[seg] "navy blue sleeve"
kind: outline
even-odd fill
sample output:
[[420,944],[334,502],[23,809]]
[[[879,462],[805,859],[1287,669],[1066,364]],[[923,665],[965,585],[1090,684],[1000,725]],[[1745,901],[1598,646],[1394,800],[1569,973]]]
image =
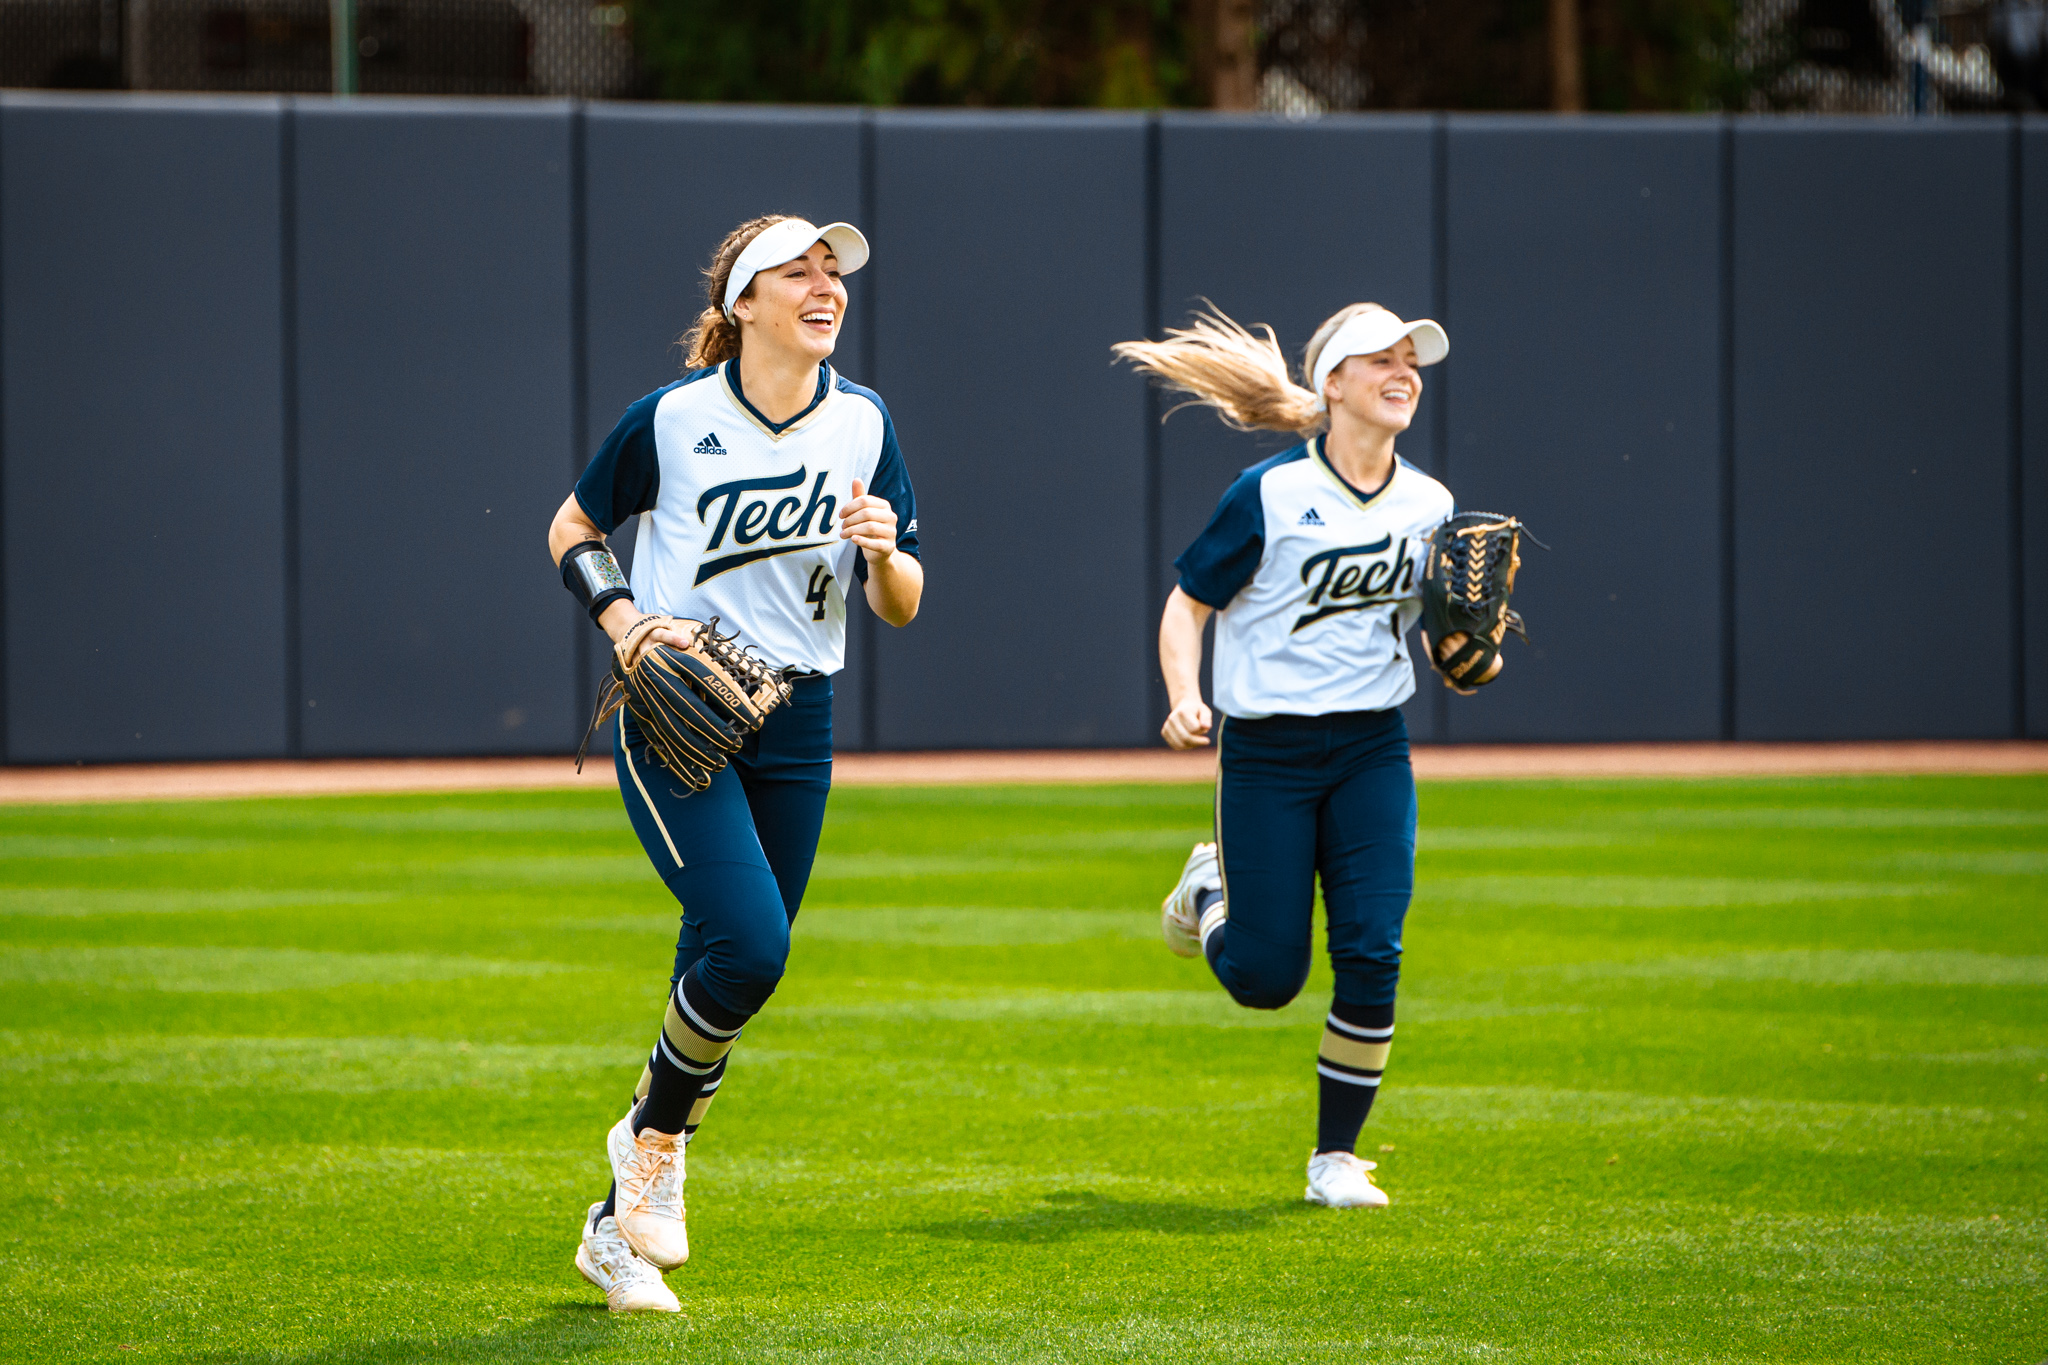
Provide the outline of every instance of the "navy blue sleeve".
[[[879,397],[871,391],[841,379],[839,383],[843,390],[861,395],[873,401],[882,415],[884,423],[881,449],[872,480],[865,491],[887,501],[898,516],[897,550],[920,559],[915,494],[900,449],[892,419]],[[857,578],[864,584],[869,574],[865,554],[856,554],[854,570]]]
[[607,536],[628,519],[655,506],[659,490],[659,466],[652,421],[658,403],[671,385],[631,404],[575,484],[575,495],[586,516]]
[[1264,514],[1261,493],[1263,466],[1245,472],[1228,488],[1207,526],[1174,562],[1180,573],[1179,585],[1185,594],[1213,608],[1222,610],[1253,577],[1263,556]]

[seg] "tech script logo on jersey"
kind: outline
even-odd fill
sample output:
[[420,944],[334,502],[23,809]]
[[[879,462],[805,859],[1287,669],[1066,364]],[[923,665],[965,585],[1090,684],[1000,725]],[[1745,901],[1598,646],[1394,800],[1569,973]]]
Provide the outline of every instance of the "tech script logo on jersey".
[[[773,499],[774,494],[802,487],[810,476],[803,466],[789,475],[736,480],[708,488],[697,501],[697,515],[711,531],[703,552],[708,557],[725,547],[729,532],[734,548],[724,554],[706,558],[698,568],[693,583],[699,585],[723,572],[773,556],[835,543],[833,520],[837,498],[823,491],[831,471],[819,471],[809,490],[808,501],[798,494]],[[754,546],[764,539],[773,543],[759,548],[737,548]],[[714,524],[711,511],[717,508]]]
[[1383,604],[1406,597],[1414,590],[1417,566],[1409,554],[1409,542],[1386,536],[1368,544],[1327,550],[1305,559],[1300,580],[1311,588],[1307,600],[1308,611],[1298,618],[1290,630],[1291,634],[1325,618]]

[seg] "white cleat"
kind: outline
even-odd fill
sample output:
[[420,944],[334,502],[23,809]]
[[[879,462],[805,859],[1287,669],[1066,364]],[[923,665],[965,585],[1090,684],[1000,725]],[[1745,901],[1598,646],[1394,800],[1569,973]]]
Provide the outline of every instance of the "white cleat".
[[1308,1163],[1305,1200],[1333,1208],[1366,1207],[1385,1207],[1390,1203],[1389,1196],[1374,1184],[1370,1172],[1376,1168],[1376,1162],[1362,1160],[1348,1152],[1312,1153]]
[[657,1269],[635,1253],[619,1231],[615,1217],[595,1218],[602,1206],[601,1202],[592,1204],[586,1214],[582,1238],[575,1257],[575,1266],[584,1278],[604,1292],[611,1312],[681,1312],[680,1303]]
[[633,1135],[631,1110],[608,1134],[607,1149],[616,1187],[615,1206],[619,1230],[632,1249],[658,1270],[666,1271],[684,1263],[689,1258],[684,1203],[685,1165],[684,1136],[660,1133],[650,1128]]
[[1162,935],[1168,947],[1179,956],[1192,957],[1201,954],[1200,919],[1196,907],[1199,896],[1205,890],[1220,890],[1222,885],[1216,844],[1212,842],[1194,844],[1177,885],[1162,903]]

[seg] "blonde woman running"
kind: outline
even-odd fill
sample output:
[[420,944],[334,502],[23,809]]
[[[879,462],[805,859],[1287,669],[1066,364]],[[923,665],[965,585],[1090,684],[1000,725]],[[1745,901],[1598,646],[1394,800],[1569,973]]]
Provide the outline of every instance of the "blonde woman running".
[[[1157,342],[1123,342],[1115,352],[1217,412],[1230,427],[1298,432],[1305,442],[1247,469],[1226,491],[1208,525],[1175,562],[1180,574],[1160,622],[1159,651],[1171,707],[1162,735],[1175,750],[1216,743],[1219,753],[1214,842],[1196,844],[1162,912],[1164,938],[1176,954],[1202,955],[1237,1003],[1274,1010],[1294,1000],[1309,974],[1314,881],[1322,878],[1335,990],[1317,1059],[1320,1099],[1317,1142],[1308,1162],[1307,1200],[1336,1208],[1388,1204],[1354,1149],[1380,1083],[1391,1043],[1403,924],[1412,891],[1417,808],[1407,733],[1398,708],[1417,686],[1402,637],[1420,614],[1421,539],[1454,511],[1449,490],[1395,454],[1396,439],[1411,425],[1422,391],[1421,370],[1447,355],[1448,337],[1435,321],[1407,322],[1373,303],[1349,306],[1320,325],[1305,351],[1306,389],[1295,383],[1269,328],[1262,339],[1217,313]],[[1203,629],[1216,614],[1215,717],[1199,691]]]

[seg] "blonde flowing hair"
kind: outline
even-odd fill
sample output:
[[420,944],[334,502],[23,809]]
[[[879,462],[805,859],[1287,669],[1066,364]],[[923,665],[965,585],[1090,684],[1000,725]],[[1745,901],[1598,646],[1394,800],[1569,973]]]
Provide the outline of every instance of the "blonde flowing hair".
[[[1209,302],[1207,312],[1197,312],[1187,328],[1168,329],[1165,341],[1125,341],[1111,347],[1116,356],[1157,377],[1167,388],[1190,396],[1166,415],[1187,406],[1212,407],[1226,424],[1238,430],[1262,429],[1310,434],[1321,429],[1327,420],[1316,393],[1294,381],[1271,326],[1257,324],[1262,337],[1246,329]],[[1377,303],[1353,303],[1322,322],[1306,347],[1302,367],[1303,378],[1311,376],[1321,351],[1342,324],[1363,311],[1383,310]]]
[[[688,331],[678,341],[685,354],[684,369],[692,371],[720,364],[741,354],[741,340],[738,325],[725,317],[722,303],[729,278],[743,250],[763,230],[792,216],[773,214],[752,219],[731,230],[714,251],[710,265],[704,270],[707,304]],[[740,297],[752,295],[751,281]]]

